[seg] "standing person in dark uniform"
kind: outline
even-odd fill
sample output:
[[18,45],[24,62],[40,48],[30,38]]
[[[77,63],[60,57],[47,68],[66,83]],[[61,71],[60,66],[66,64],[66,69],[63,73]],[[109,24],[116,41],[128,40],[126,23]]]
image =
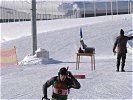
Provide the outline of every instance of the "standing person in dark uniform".
[[64,67],[60,69],[58,73],[58,76],[55,76],[50,79],[47,81],[46,82],[43,86],[43,91],[44,97],[41,99],[46,100],[51,100],[47,98],[47,88],[51,86],[51,84],[53,89],[52,100],[67,100],[68,95],[70,91],[70,87],[71,88],[79,89],[81,87],[79,81],[78,83],[77,78],[76,80],[70,71],[69,71]]
[[116,50],[115,52],[116,46],[118,51],[117,52],[118,53],[117,56],[117,62],[116,67],[117,65],[117,70],[115,71],[119,72],[119,68],[121,59],[122,59],[121,68],[121,72],[125,72],[124,68],[125,64],[127,50],[126,43],[127,45],[127,41],[133,39],[133,36],[129,37],[128,36],[124,36],[124,32],[122,28],[120,31],[120,35],[117,37],[113,47],[113,51],[115,55],[116,53]]

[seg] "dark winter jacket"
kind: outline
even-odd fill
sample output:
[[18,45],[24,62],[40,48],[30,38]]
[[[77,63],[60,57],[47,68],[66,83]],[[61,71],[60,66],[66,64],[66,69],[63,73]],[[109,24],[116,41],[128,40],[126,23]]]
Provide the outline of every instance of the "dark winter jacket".
[[[54,88],[58,88],[58,90],[63,90],[61,89],[69,91],[70,87],[71,88],[79,89],[80,87],[80,83],[74,78],[70,78],[68,77],[64,80],[66,81],[61,81],[58,76],[54,76],[56,77],[53,77],[46,82],[43,86],[43,93],[45,98],[47,98],[47,88],[51,86],[52,85],[54,91]],[[65,95],[55,94],[53,90],[52,98],[54,98],[56,100],[67,100],[67,98],[68,94]]]
[[121,35],[117,37],[113,47],[113,52],[114,52],[116,47],[119,47],[117,48],[118,52],[117,50],[118,54],[123,53],[127,53],[127,46],[126,48],[127,41],[133,39],[133,36],[129,37],[127,36]]

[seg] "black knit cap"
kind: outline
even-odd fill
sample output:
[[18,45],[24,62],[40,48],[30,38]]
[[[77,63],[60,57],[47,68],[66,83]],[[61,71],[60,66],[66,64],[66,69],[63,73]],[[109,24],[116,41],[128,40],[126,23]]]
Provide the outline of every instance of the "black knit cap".
[[63,75],[67,75],[67,69],[64,67],[63,67],[59,70],[59,74]]
[[122,28],[120,31],[121,36],[122,35],[124,35],[124,32]]

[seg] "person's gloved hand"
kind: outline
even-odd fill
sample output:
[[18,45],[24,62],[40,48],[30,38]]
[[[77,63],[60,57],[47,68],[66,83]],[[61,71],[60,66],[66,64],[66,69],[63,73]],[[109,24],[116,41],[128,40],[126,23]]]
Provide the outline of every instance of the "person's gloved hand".
[[74,77],[70,71],[68,71],[68,75],[69,77],[74,78]]
[[46,97],[42,97],[42,100],[51,100]]
[[116,55],[116,51],[114,49],[113,51],[114,55]]

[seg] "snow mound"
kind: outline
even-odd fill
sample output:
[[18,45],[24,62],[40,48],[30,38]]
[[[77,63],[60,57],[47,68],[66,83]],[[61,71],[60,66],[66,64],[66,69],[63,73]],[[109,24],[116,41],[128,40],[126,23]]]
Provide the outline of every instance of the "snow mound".
[[19,65],[26,65],[31,64],[29,65],[40,64],[55,64],[62,63],[62,61],[55,60],[52,58],[46,59],[48,58],[41,58],[43,57],[39,58],[38,58],[35,56],[27,55],[29,56],[26,56],[23,60],[19,62]]

